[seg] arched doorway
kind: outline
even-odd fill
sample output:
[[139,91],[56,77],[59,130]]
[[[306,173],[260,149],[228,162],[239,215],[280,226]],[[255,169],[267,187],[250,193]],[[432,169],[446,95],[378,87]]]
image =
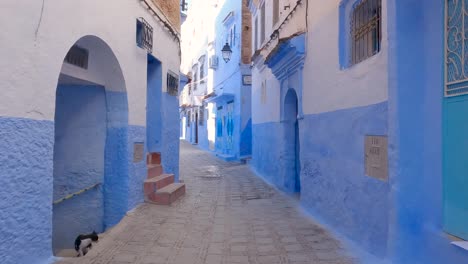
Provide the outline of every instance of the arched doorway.
[[300,176],[300,157],[299,126],[297,117],[298,115],[298,98],[294,89],[289,89],[284,100],[284,118],[283,122],[284,126],[284,153],[283,157],[284,161],[284,187],[288,193],[300,193],[301,189]]
[[128,203],[128,108],[124,77],[116,57],[108,45],[96,36],[85,36],[77,41],[70,49],[65,57],[58,80],[56,95],[53,188],[53,202],[52,243],[54,254],[63,256],[73,252],[74,240],[77,235],[95,231],[99,233],[118,222],[127,211]]

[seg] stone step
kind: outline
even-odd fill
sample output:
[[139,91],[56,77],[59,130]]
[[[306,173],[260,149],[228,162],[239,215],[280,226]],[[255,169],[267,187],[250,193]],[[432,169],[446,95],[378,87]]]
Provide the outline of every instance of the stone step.
[[173,183],[161,189],[154,193],[148,195],[146,199],[147,202],[156,204],[161,205],[169,205],[185,194],[185,184],[183,183]]
[[167,186],[173,183],[174,183],[174,174],[162,174],[162,175],[152,178],[145,180],[144,185],[144,191],[145,197],[149,195],[150,194],[154,193],[158,190],[162,189]]
[[147,178],[150,179],[163,175],[163,169],[162,165],[148,165],[147,168]]
[[147,156],[147,165],[160,165],[161,163],[161,153],[157,152],[155,153],[148,153]]

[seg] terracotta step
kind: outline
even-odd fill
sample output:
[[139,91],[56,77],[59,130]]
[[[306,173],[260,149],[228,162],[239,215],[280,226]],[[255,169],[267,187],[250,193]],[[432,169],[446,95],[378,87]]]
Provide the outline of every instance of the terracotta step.
[[147,198],[147,202],[153,203],[161,205],[169,205],[185,194],[185,184],[183,183],[173,183],[161,189],[154,193],[148,195]]
[[148,153],[147,156],[147,164],[150,165],[157,165],[161,164],[161,153]]
[[149,179],[161,176],[162,174],[163,176],[163,169],[162,165],[148,165],[147,168],[148,168],[147,173],[147,178]]
[[174,183],[174,175],[172,174],[162,174],[160,176],[145,180],[144,185],[144,193],[146,198],[149,194],[155,193],[156,191],[161,189],[173,183]]

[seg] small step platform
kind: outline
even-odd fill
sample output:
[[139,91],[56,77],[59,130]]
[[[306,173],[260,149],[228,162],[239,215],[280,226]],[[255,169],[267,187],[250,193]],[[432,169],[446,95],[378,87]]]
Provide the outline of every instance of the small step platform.
[[162,175],[152,178],[145,180],[144,185],[144,193],[147,194],[153,193],[173,183],[174,183],[174,174],[162,174]]
[[146,200],[147,202],[156,204],[161,205],[169,205],[185,194],[185,184],[183,183],[171,183],[165,187],[156,191],[157,192],[150,193],[146,196]]
[[175,183],[175,179],[174,174],[164,174],[163,167],[161,163],[161,153],[149,153],[147,156],[147,180],[144,181],[144,197],[146,202],[161,205],[169,205],[179,198],[185,194],[185,183]]

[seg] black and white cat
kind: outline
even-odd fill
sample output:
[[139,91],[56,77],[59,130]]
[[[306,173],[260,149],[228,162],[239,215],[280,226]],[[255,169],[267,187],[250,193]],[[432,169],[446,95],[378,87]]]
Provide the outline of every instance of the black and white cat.
[[92,243],[98,241],[98,236],[97,234],[94,230],[93,233],[85,235],[80,235],[76,238],[75,243],[75,249],[77,252],[79,257],[86,255],[88,252],[92,247]]

